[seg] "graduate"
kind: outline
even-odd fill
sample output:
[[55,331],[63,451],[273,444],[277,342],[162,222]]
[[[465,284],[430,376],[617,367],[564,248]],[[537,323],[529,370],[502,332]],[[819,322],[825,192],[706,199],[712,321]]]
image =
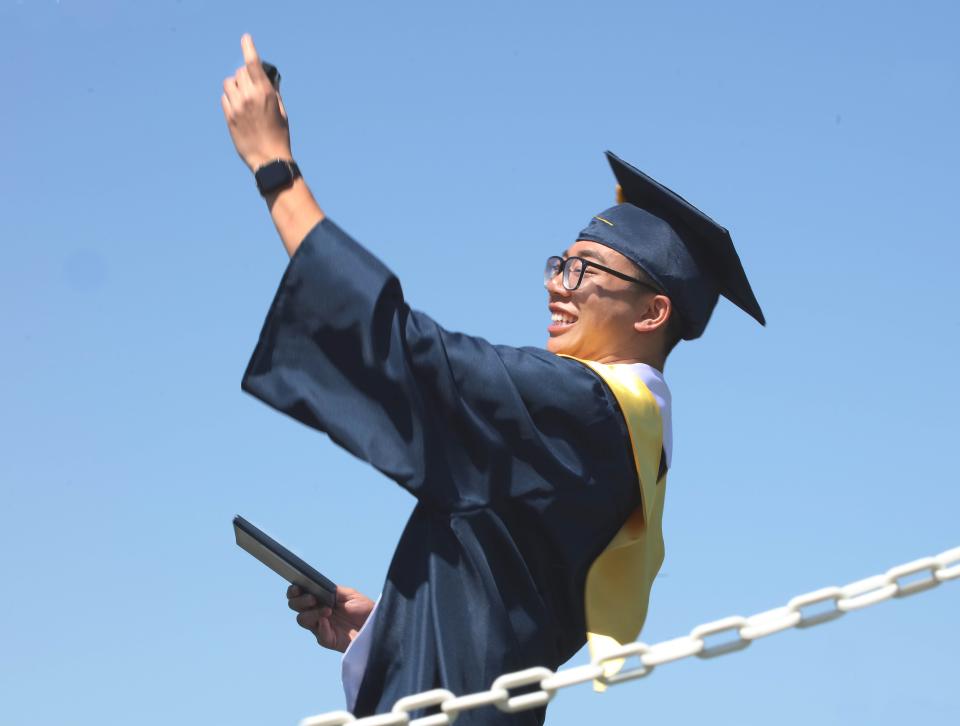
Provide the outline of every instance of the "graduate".
[[[608,152],[619,187],[619,203],[595,215],[562,253],[548,258],[544,275],[551,318],[546,349],[506,347],[443,329],[430,316],[409,307],[397,277],[320,210],[292,157],[286,113],[248,35],[242,38],[245,65],[224,81],[223,110],[235,148],[255,177],[290,259],[242,381],[243,390],[323,434],[406,489],[418,500],[397,546],[378,602],[343,586],[331,611],[291,586],[288,604],[323,646],[346,652],[341,669],[348,709],[361,716],[388,711],[400,697],[439,687],[459,695],[487,689],[503,673],[539,665],[556,669],[588,642],[594,658],[638,636],[664,552],[661,523],[671,452],[670,392],[662,373],[668,353],[680,340],[700,337],[721,294],[761,323],[765,322],[727,231],[666,188]],[[543,724],[545,708],[510,715],[488,707],[460,714],[459,724]]]

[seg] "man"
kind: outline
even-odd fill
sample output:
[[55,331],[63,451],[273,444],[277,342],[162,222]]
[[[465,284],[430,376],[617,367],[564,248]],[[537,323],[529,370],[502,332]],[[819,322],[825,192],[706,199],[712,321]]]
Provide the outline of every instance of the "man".
[[[378,604],[349,588],[339,587],[334,609],[320,609],[313,598],[291,587],[288,602],[323,646],[344,651],[343,675],[348,707],[360,716],[386,711],[402,696],[439,687],[460,695],[485,689],[501,674],[537,664],[557,668],[588,640],[595,658],[638,635],[644,619],[651,585],[663,558],[661,521],[670,451],[669,391],[661,373],[667,356],[678,339],[700,336],[721,293],[764,322],[727,232],[676,195],[610,154],[624,200],[594,218],[562,256],[549,258],[545,274],[551,317],[547,350],[499,346],[445,330],[406,304],[397,278],[323,214],[292,161],[285,111],[248,35],[242,38],[245,65],[224,82],[223,109],[236,150],[254,174],[291,259],[242,382],[243,389],[323,433],[409,490],[419,500],[399,542]],[[544,708],[511,715],[489,708],[460,715],[459,724],[541,724]]]

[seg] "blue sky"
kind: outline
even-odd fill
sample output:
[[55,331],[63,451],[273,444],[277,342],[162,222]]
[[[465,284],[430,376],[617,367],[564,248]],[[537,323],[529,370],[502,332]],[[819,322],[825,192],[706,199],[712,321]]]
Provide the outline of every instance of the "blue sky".
[[[960,72],[956,5],[948,3],[385,3],[255,3],[4,0],[0,4],[0,65],[3,69],[0,320],[6,341],[0,362],[1,510],[0,724],[14,726],[60,720],[79,726],[131,723],[287,724],[341,706],[337,655],[320,649],[285,609],[284,584],[234,545],[229,520],[238,512],[267,529],[332,578],[376,595],[412,499],[324,439],[240,393],[239,381],[286,260],[264,206],[230,142],[220,108],[221,83],[241,62],[239,35],[251,31],[264,58],[280,66],[296,158],[325,211],[399,273],[409,300],[447,326],[510,345],[543,344],[548,317],[539,277],[544,257],[564,249],[593,214],[611,204],[613,183],[601,152],[609,148],[675,189],[730,229],[769,323],[765,330],[722,300],[704,339],[680,346],[665,369],[674,397],[675,451],[665,515],[667,557],[642,638],[655,643],[722,616],[759,612],[819,586],[848,582],[960,544],[955,466],[958,419],[957,185]],[[786,632],[724,659],[679,663],[599,696],[583,685],[556,698],[547,722],[799,724],[956,724],[957,584],[924,594],[878,606],[812,630]],[[486,286],[472,271],[493,261],[500,279]]]

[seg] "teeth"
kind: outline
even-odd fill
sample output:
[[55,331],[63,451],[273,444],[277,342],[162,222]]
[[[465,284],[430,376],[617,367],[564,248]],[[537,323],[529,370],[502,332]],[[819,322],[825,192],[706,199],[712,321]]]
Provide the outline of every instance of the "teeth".
[[571,324],[575,322],[575,318],[572,318],[561,313],[551,313],[551,321],[554,323],[567,324]]

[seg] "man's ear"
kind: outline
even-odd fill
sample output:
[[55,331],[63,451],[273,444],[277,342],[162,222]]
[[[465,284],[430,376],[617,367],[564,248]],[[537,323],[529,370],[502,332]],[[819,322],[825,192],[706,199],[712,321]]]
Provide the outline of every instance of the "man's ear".
[[640,315],[634,325],[635,330],[640,333],[650,333],[659,330],[665,330],[672,314],[672,303],[669,297],[662,295],[653,295],[640,310]]

